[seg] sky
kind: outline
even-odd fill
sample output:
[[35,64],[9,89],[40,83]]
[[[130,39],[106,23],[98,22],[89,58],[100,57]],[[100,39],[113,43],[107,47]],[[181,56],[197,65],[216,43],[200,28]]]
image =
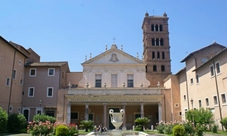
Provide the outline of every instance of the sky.
[[71,72],[82,72],[83,68],[81,64],[85,61],[85,56],[90,57],[90,52],[93,58],[106,50],[105,49],[107,44],[108,50],[114,42],[120,50],[122,44],[125,52],[135,57],[139,54],[141,59],[143,48],[142,38],[143,38],[141,26],[146,12],[150,15],[162,16],[165,11],[169,19],[169,32],[171,60],[171,70],[174,75],[186,65],[180,62],[190,53],[209,45],[215,41],[222,45],[227,46],[227,0],[0,0],[0,35],[8,41],[17,43],[25,47],[26,49],[31,48],[40,55],[42,62],[59,61],[68,61]]

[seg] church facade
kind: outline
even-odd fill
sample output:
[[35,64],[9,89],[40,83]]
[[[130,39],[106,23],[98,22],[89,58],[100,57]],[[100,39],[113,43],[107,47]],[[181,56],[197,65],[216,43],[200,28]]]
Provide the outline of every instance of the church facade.
[[[122,128],[127,129],[131,129],[135,124],[134,120],[139,117],[146,117],[150,119],[148,126],[154,125],[161,121],[172,121],[174,118],[180,120],[180,113],[179,100],[178,103],[178,107],[175,111],[171,108],[173,104],[170,100],[174,90],[168,89],[165,88],[163,83],[165,78],[171,73],[170,64],[170,58],[168,30],[168,19],[166,13],[162,16],[149,16],[147,12],[142,25],[143,33],[144,52],[143,53],[144,57],[142,61],[138,57],[134,57],[124,52],[122,48],[118,49],[117,45],[113,44],[111,48],[103,53],[87,60],[82,64],[83,68],[83,72],[79,73],[69,73],[68,78],[69,86],[68,90],[63,89],[58,91],[57,120],[63,122],[79,124],[84,119],[93,121],[95,125],[100,126],[99,125],[107,127],[109,129],[113,129],[113,126],[110,121],[109,110],[112,109],[117,113],[121,109],[125,109],[125,119]],[[173,114],[175,112],[178,114]]]

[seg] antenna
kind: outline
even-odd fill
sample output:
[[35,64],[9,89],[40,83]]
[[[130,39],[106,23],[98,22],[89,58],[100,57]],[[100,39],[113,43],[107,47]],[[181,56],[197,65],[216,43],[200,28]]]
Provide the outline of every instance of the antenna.
[[155,12],[153,9],[153,14],[154,16]]

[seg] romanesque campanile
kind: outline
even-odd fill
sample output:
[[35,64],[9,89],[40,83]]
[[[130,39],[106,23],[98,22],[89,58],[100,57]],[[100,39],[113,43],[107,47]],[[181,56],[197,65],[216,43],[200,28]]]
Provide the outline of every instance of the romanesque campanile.
[[150,82],[150,86],[153,87],[157,87],[158,81],[162,87],[163,83],[163,79],[170,74],[171,74],[170,53],[169,37],[168,24],[168,18],[166,13],[163,14],[163,16],[151,16],[150,17],[148,13],[146,13],[143,22],[142,26],[143,32],[143,45],[144,49],[143,50],[144,60],[147,64],[146,68],[146,72],[147,78]]

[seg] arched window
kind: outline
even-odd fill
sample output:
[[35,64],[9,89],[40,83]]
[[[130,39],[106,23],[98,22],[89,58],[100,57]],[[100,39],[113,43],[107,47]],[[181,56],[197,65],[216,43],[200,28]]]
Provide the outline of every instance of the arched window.
[[160,59],[160,52],[157,52],[157,59]]
[[159,46],[159,38],[156,38],[156,46]]
[[161,67],[161,71],[164,72],[165,72],[165,66],[163,64]]
[[156,39],[152,38],[152,46],[155,46],[155,40]]
[[160,32],[161,31],[163,31],[163,26],[161,24],[159,27]]
[[165,52],[162,52],[162,59],[165,59]]
[[160,45],[163,46],[164,45],[164,41],[162,37],[160,40]]
[[152,24],[151,27],[151,31],[154,31],[155,26]]
[[155,25],[155,31],[159,31],[158,28],[159,28],[158,25]]
[[157,70],[157,66],[155,65],[153,65],[153,71],[156,72]]
[[155,52],[152,52],[152,59],[155,59]]

